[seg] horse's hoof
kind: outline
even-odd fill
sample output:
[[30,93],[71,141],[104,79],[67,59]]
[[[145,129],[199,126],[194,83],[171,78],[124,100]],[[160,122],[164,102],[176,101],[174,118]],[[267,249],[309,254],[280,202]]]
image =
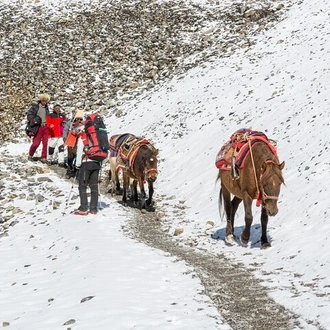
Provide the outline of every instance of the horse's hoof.
[[225,238],[225,242],[229,245],[234,245],[236,243],[234,237],[234,235],[230,234],[231,235],[227,235]]
[[249,241],[250,240],[244,239],[241,235],[240,239],[241,243],[243,246],[247,246]]
[[265,243],[264,242],[261,246],[261,249],[265,250],[266,249],[270,248],[271,246],[272,245],[268,242]]
[[147,206],[146,209],[146,211],[151,212],[155,212],[155,208],[152,206]]

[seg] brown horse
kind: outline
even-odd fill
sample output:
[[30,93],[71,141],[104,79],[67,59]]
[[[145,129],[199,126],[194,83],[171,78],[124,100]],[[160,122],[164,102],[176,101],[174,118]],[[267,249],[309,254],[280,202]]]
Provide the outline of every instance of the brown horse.
[[[248,153],[244,161],[244,166],[240,169],[238,178],[233,179],[230,170],[220,168],[217,179],[220,179],[221,187],[219,197],[219,209],[222,205],[222,199],[224,204],[224,209],[227,220],[225,242],[231,245],[235,243],[234,228],[234,222],[235,214],[240,203],[243,201],[245,212],[245,227],[241,235],[241,240],[242,244],[247,245],[250,237],[250,230],[253,219],[252,210],[252,201],[257,198],[257,205],[261,203],[261,226],[262,230],[261,237],[261,247],[266,248],[271,246],[267,238],[267,225],[269,216],[275,216],[278,212],[277,203],[281,185],[284,181],[282,174],[285,163],[280,163],[273,147],[268,143],[262,140],[257,140],[253,145],[248,141]],[[235,196],[231,200],[231,194]]]
[[[140,190],[141,200],[140,209],[145,208],[152,205],[152,199],[154,191],[153,184],[156,180],[158,172],[157,167],[158,160],[157,159],[158,151],[151,142],[143,138],[137,137],[129,133],[118,149],[118,154],[116,158],[115,167],[110,158],[110,163],[112,168],[111,173],[113,173],[113,168],[116,167],[115,182],[117,189],[119,184],[118,175],[118,171],[122,169],[123,177],[123,195],[122,200],[125,206],[127,203],[127,192],[130,185],[131,187],[131,198],[136,205],[139,201],[137,187],[139,186]],[[145,181],[148,183],[148,197],[146,200],[146,194],[144,186]]]

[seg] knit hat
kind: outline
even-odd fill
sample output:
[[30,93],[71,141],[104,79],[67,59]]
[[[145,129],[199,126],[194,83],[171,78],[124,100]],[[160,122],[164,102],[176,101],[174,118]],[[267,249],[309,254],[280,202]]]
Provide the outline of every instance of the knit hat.
[[39,101],[48,103],[50,100],[50,95],[46,93],[42,94],[40,94],[39,97]]
[[84,118],[84,114],[82,110],[78,109],[75,114],[74,119],[79,118]]

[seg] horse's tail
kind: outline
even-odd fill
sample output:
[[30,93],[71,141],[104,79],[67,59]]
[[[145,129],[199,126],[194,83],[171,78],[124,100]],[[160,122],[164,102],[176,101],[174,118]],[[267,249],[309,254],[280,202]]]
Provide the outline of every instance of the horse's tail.
[[[223,220],[224,216],[223,199],[222,187],[220,185],[220,188],[218,200],[218,209],[221,221]],[[220,180],[220,172],[219,170],[216,180],[216,182]]]
[[108,187],[111,182],[111,171],[109,168],[108,175],[106,176],[105,183],[105,187]]
[[220,171],[218,171],[218,176],[217,174],[216,182],[219,181],[220,177]]
[[108,172],[107,185],[109,185],[112,179],[111,167]]
[[220,188],[218,202],[218,208],[221,221],[223,220],[224,216],[223,200],[223,197],[222,188]]

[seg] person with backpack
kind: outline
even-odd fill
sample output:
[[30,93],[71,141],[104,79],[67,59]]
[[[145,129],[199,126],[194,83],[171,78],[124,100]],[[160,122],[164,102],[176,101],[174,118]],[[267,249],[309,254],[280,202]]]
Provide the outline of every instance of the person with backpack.
[[[80,207],[73,213],[77,215],[97,214],[98,199],[99,197],[99,176],[102,165],[107,160],[110,147],[106,128],[102,119],[97,112],[86,117],[84,124],[84,132],[81,133],[77,140],[77,145],[76,166],[79,171],[78,179],[79,185]],[[88,208],[87,187],[89,186],[91,193],[90,204]]]
[[36,120],[40,121],[40,124],[36,134],[32,138],[32,143],[29,149],[28,160],[33,162],[34,158],[33,157],[40,144],[42,143],[42,148],[40,161],[46,164],[47,158],[49,129],[47,125],[47,118],[49,114],[48,102],[50,101],[50,95],[46,94],[40,94],[37,103],[32,103],[30,108],[27,113],[27,118],[28,122],[32,122]]
[[[47,118],[47,124],[49,128],[48,155],[48,163],[51,165],[58,163],[59,166],[63,167],[65,166],[64,161],[64,144],[62,136],[63,136],[64,124],[65,119],[66,121],[66,115],[61,112],[61,107],[59,102],[55,102],[53,107],[53,111]],[[56,146],[58,149],[58,160],[54,159],[55,152]]]

